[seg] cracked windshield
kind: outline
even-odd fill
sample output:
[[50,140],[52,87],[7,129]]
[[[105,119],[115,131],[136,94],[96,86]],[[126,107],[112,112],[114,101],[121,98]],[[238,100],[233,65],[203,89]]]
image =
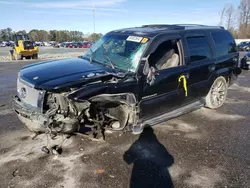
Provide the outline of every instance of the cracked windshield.
[[147,45],[148,38],[138,37],[136,37],[124,35],[108,35],[99,39],[87,52],[83,57],[84,58],[90,60],[91,64],[92,62],[110,65],[112,68],[116,68],[121,69],[125,71],[128,71],[135,72],[141,57]]

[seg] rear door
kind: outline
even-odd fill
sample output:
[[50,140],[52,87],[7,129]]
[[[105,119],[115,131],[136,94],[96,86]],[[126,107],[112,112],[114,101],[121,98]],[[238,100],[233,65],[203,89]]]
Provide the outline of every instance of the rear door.
[[187,56],[185,57],[185,61],[188,67],[189,71],[189,73],[187,81],[188,91],[188,95],[185,99],[185,103],[190,103],[200,99],[201,97],[205,96],[208,92],[210,88],[209,87],[209,80],[211,76],[215,70],[215,59],[213,56],[213,52],[211,47],[212,45],[211,40],[209,40],[209,38],[206,33],[199,31],[201,32],[198,32],[186,33],[184,39],[185,37],[184,43]]

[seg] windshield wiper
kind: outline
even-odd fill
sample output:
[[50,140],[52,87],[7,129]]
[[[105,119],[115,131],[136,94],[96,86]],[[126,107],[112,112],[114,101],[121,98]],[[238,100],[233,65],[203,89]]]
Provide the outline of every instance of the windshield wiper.
[[115,66],[113,62],[107,55],[103,54],[103,55],[109,62],[113,70],[114,68],[115,70]]
[[[111,68],[114,69],[115,69],[115,66],[113,62],[107,55],[103,54],[102,53],[103,57],[105,57],[107,59],[110,64]],[[90,64],[92,64],[94,56],[94,53],[92,49],[90,47],[89,49],[91,53],[90,58],[89,57]]]

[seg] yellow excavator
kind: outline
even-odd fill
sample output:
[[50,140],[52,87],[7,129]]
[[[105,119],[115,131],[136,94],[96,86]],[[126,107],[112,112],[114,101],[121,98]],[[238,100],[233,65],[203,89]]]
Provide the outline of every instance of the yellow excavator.
[[38,59],[38,52],[39,50],[37,46],[35,46],[33,42],[29,40],[28,35],[19,34],[15,34],[14,37],[14,43],[13,48],[14,49],[10,50],[10,60],[23,60],[23,58],[28,59]]

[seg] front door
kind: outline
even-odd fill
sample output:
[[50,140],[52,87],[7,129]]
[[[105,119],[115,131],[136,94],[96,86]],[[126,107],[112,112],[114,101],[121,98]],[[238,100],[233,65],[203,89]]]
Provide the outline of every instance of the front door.
[[185,92],[183,88],[183,83],[179,81],[180,75],[188,75],[188,70],[187,66],[183,65],[184,66],[180,66],[163,70],[156,71],[156,77],[154,82],[151,86],[147,84],[144,84],[142,99],[140,103],[140,119],[148,119],[165,113],[175,109],[183,104],[185,100]]
[[145,120],[165,113],[175,109],[181,106],[185,101],[186,96],[183,87],[183,80],[180,80],[180,77],[185,77],[185,82],[188,78],[189,72],[189,68],[185,65],[184,60],[184,55],[181,37],[180,36],[176,36],[163,41],[158,44],[156,50],[150,55],[149,59],[149,63],[150,67],[154,67],[156,69],[154,82],[149,84],[145,80],[141,89],[141,97],[139,105],[140,109],[140,119]]

